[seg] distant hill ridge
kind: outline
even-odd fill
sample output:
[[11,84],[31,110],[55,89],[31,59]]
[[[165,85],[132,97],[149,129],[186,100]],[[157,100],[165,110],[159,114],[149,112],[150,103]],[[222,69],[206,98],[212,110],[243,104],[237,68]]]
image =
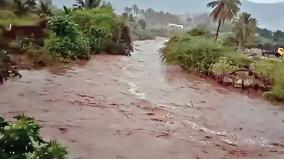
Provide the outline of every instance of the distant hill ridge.
[[[146,9],[144,8],[152,8],[156,10],[166,11],[172,13],[179,14],[192,13],[190,14],[199,13],[210,12],[210,9],[205,6],[211,0],[109,0],[113,5],[117,12],[122,12],[125,6],[131,6],[136,3],[140,8]],[[268,4],[260,3],[256,3],[245,0],[246,1],[242,1],[243,5],[241,6],[241,10],[251,13],[258,20],[261,27],[266,27],[270,29],[275,30],[279,29],[284,30],[284,17],[280,17],[284,14],[284,3],[274,3]],[[53,0],[53,3],[59,7],[63,5],[71,6],[74,2],[74,0]]]

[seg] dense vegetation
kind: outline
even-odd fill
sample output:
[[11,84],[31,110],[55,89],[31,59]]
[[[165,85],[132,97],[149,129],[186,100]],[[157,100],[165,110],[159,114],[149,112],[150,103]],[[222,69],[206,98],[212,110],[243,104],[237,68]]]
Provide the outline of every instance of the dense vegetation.
[[[237,84],[241,85],[242,90],[245,89],[249,90],[251,88],[255,90],[261,89],[266,97],[272,100],[284,101],[284,72],[282,71],[284,67],[284,62],[279,59],[262,59],[260,57],[250,57],[241,51],[255,45],[255,38],[261,36],[278,41],[282,38],[280,35],[281,31],[277,31],[277,33],[273,33],[267,30],[257,28],[257,20],[248,13],[242,13],[237,16],[239,9],[240,1],[236,0],[227,1],[219,0],[210,2],[208,6],[214,8],[210,16],[213,20],[218,22],[217,32],[215,35],[215,40],[206,29],[206,27],[199,29],[194,29],[185,34],[171,38],[164,49],[162,55],[162,59],[169,64],[176,64],[187,70],[198,72],[198,73],[215,79],[219,82],[223,84],[225,83],[234,86]],[[217,41],[221,25],[225,20],[232,21],[232,34],[225,36],[224,35]],[[258,31],[259,35],[255,36]]]
[[[127,24],[122,19],[122,17],[116,15],[110,3],[106,3],[99,0],[83,1],[77,1],[73,8],[68,8],[64,6],[63,10],[56,9],[49,0],[23,0],[4,0],[0,8],[0,50],[5,49],[14,64],[18,64],[20,68],[26,68],[30,69],[36,67],[41,67],[55,64],[61,62],[69,62],[78,59],[89,59],[90,55],[105,52],[112,54],[117,54],[124,55],[127,48],[131,50],[132,46],[130,35],[130,30]],[[1,62],[1,68],[8,68],[8,64]],[[13,27],[11,31],[7,29],[11,23]],[[3,74],[0,79],[7,79]],[[1,72],[7,72],[2,69]],[[35,37],[33,33],[37,33]],[[9,77],[9,74],[4,75]]]
[[244,70],[253,71],[254,77],[244,77],[251,80],[253,82],[249,85],[244,87],[251,87],[255,88],[257,84],[257,86],[265,92],[265,96],[272,100],[283,101],[284,99],[284,71],[280,71],[284,69],[284,62],[272,59],[271,60],[258,58],[251,59],[246,55],[241,52],[236,51],[232,46],[225,45],[224,41],[220,40],[216,42],[213,37],[208,37],[208,35],[203,34],[201,35],[196,33],[201,33],[204,31],[196,31],[199,29],[194,29],[194,30],[185,35],[180,36],[176,36],[170,39],[163,51],[162,57],[164,61],[170,64],[176,64],[187,70],[197,72],[203,75],[211,77],[217,80],[221,77],[224,78],[225,74],[229,76],[236,71],[240,70]]
[[68,153],[66,147],[60,144],[56,141],[44,141],[40,136],[40,127],[36,121],[32,118],[22,115],[15,117],[16,121],[12,122],[8,122],[4,120],[4,119],[0,117],[0,157],[2,159],[68,159]]

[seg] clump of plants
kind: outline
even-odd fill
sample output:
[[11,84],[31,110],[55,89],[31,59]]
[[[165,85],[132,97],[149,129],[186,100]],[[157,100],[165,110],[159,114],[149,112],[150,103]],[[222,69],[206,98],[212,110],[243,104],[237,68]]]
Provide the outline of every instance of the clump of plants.
[[215,75],[213,76],[220,76],[224,74],[229,74],[239,69],[236,65],[234,65],[232,61],[231,61],[226,57],[221,57],[218,62],[217,62],[211,66],[210,71],[211,72]]
[[89,43],[87,39],[81,31],[78,25],[73,21],[71,17],[67,16],[55,16],[50,19],[47,26],[48,26],[48,30],[50,31],[49,37],[45,40],[45,46],[46,48],[53,56],[58,58],[69,59],[88,58],[89,56],[90,50]]
[[[121,36],[121,30],[118,18],[111,7],[102,7],[100,8],[96,8],[85,10],[76,10],[72,12],[70,14],[75,23],[78,24],[78,25],[88,40],[90,48],[92,53],[100,53],[100,52],[112,50],[117,51],[121,53],[122,47],[119,43]],[[117,50],[117,46],[119,46],[118,48]],[[108,52],[111,53],[113,52]]]
[[32,118],[24,115],[20,115],[15,117],[17,121],[11,122],[5,121],[1,116],[0,119],[0,158],[7,159],[68,159],[68,153],[66,147],[60,144],[56,141],[44,141],[40,136],[40,127],[36,121]]
[[190,36],[186,35],[188,36],[177,37],[177,36],[173,38],[169,41],[164,49],[162,56],[163,60],[171,64],[177,64],[188,70],[195,70],[203,74],[208,74],[210,69],[212,65],[218,62],[219,58],[223,56],[226,51],[226,48],[222,46],[219,42],[214,41],[214,39],[207,38],[196,36],[197,37]]

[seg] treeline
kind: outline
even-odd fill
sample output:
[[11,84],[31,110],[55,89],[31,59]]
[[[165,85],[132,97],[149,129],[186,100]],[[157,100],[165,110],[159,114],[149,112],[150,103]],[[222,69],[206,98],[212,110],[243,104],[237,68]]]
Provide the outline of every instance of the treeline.
[[136,5],[131,6],[133,7],[125,7],[124,12],[123,14],[145,20],[148,26],[152,28],[155,27],[164,27],[169,23],[173,23],[178,24],[182,23],[182,22],[178,16],[167,12],[159,11],[155,11],[155,10],[151,8],[145,9],[141,9]]
[[265,28],[258,28],[257,31],[257,35],[254,42],[256,43],[255,47],[263,49],[270,50],[280,47],[284,47],[284,32],[283,32],[280,30],[278,30],[274,32]]

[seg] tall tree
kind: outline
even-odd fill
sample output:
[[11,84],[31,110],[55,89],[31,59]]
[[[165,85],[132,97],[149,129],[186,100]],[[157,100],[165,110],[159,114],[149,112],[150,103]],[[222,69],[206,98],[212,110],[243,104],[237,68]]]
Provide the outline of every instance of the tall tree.
[[241,5],[241,4],[240,0],[217,0],[210,2],[206,5],[209,7],[213,8],[213,10],[209,16],[213,18],[213,22],[214,21],[218,22],[218,25],[216,35],[216,39],[217,41],[218,37],[220,29],[221,24],[223,24],[227,19],[227,21],[231,21],[235,16],[237,16],[238,11],[240,10],[239,5]]
[[277,30],[277,31],[273,33],[273,38],[274,42],[278,42],[280,39],[284,37],[284,32],[280,31],[282,30]]
[[31,8],[29,9],[35,9],[37,5],[37,0],[23,0],[25,4],[29,7]]
[[137,16],[139,12],[139,9],[137,5],[135,3],[132,7],[133,13]]
[[128,7],[126,7],[125,6],[124,11],[128,16],[132,15],[132,8]]
[[102,0],[76,0],[77,3],[73,5],[74,7],[82,9],[86,9],[97,8],[101,6],[101,4]]
[[43,17],[48,16],[52,16],[52,12],[50,6],[47,2],[40,1],[38,12],[40,15],[41,16],[45,16]]
[[21,16],[25,14],[29,11],[30,8],[29,7],[25,2],[26,1],[18,0],[14,0],[13,6],[14,12],[16,15]]
[[257,20],[254,18],[253,18],[251,14],[247,13],[241,13],[237,19],[233,22],[233,31],[234,31],[236,35],[236,39],[238,40],[239,45],[239,49],[241,49],[247,44],[249,44],[255,35],[255,34],[257,30]]

